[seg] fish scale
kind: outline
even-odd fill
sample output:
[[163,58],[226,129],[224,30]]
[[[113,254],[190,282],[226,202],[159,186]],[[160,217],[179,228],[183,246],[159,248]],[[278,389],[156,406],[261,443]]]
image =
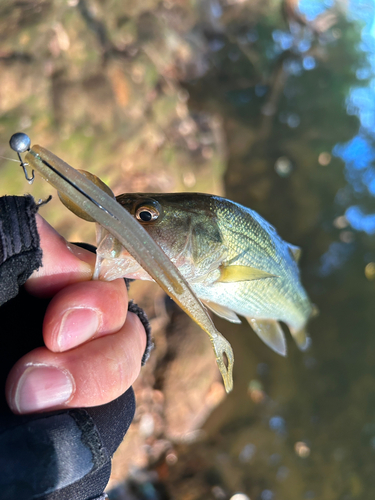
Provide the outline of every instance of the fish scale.
[[[213,203],[213,209],[218,211],[219,226],[222,233],[224,242],[228,241],[227,245],[230,250],[228,254],[229,260],[240,255],[236,263],[262,269],[280,277],[271,283],[267,280],[250,281],[243,285],[234,286],[217,292],[225,297],[225,301],[235,307],[235,302],[239,303],[235,310],[239,314],[248,315],[250,302],[253,303],[252,309],[257,310],[265,315],[259,317],[278,319],[290,324],[296,329],[302,328],[311,312],[311,305],[305,291],[300,283],[299,269],[289,249],[289,245],[281,239],[273,227],[253,211],[227,200],[215,199]],[[273,257],[268,259],[254,246],[249,245],[249,234],[254,236],[253,240],[260,246],[260,242],[268,241],[269,248],[272,248],[273,252],[266,252]],[[228,221],[238,217],[243,221],[238,232],[233,238],[233,231],[228,228]],[[224,210],[220,209],[221,202],[229,207]],[[265,229],[259,228],[258,224],[263,224]],[[235,301],[231,299],[232,295],[236,297]],[[261,245],[262,251],[265,245]],[[297,303],[299,308],[294,307]],[[243,252],[244,247],[247,251]]]

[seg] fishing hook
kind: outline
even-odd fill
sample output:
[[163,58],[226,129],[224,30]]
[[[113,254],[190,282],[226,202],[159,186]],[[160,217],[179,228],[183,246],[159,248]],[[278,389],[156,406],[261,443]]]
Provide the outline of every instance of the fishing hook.
[[31,141],[28,135],[24,133],[16,133],[11,136],[9,144],[11,148],[16,152],[20,161],[20,165],[23,169],[26,180],[31,184],[33,183],[35,177],[34,170],[33,170],[30,178],[26,168],[26,166],[29,165],[22,160],[21,153],[23,153],[30,150]]

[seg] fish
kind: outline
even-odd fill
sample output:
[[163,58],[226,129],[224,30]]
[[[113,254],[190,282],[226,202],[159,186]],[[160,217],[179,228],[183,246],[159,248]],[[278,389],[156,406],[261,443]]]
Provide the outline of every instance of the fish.
[[[233,323],[241,323],[239,316],[246,318],[252,329],[271,349],[284,357],[287,353],[287,345],[284,331],[280,323],[286,324],[298,347],[303,350],[309,346],[309,337],[305,326],[316,310],[302,285],[298,263],[301,253],[300,248],[284,241],[278,234],[275,228],[255,211],[222,197],[200,193],[175,193],[169,194],[131,193],[118,195],[116,199],[146,230],[180,272],[202,303],[215,314]],[[101,228],[98,233],[98,278],[109,280],[122,276],[135,279],[148,280],[153,279],[138,263],[105,229]]]

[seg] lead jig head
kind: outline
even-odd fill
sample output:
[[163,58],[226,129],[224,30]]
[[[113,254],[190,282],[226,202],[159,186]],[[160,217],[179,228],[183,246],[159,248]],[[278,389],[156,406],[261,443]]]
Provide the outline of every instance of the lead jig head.
[[16,133],[11,136],[9,143],[11,148],[16,152],[20,161],[20,165],[23,169],[26,180],[31,184],[35,177],[34,170],[32,170],[32,174],[29,178],[26,167],[28,164],[23,161],[20,153],[23,153],[30,150],[31,141],[29,136],[24,133]]

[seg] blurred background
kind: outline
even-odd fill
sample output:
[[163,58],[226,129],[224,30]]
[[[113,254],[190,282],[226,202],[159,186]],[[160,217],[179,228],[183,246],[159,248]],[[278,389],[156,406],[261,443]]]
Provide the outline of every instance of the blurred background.
[[[86,169],[100,176],[117,194],[134,191],[154,192],[199,191],[222,195],[254,209],[274,225],[284,239],[304,249],[301,261],[302,282],[321,314],[308,325],[312,343],[308,351],[301,354],[288,336],[288,358],[281,358],[265,346],[246,324],[236,326],[215,317],[215,325],[230,340],[235,352],[234,392],[225,396],[208,337],[152,283],[133,283],[130,294],[146,309],[152,324],[156,347],[135,386],[138,407],[135,420],[115,457],[109,492],[110,500],[343,500],[375,498],[375,13],[374,0],[20,0],[0,2],[0,156],[15,158],[7,143],[14,132],[22,131],[75,167]],[[68,240],[95,242],[95,226],[77,219],[60,204],[54,192],[40,178],[28,186],[17,163],[0,158],[0,195],[30,193],[37,199],[53,194],[53,200],[39,211]]]

